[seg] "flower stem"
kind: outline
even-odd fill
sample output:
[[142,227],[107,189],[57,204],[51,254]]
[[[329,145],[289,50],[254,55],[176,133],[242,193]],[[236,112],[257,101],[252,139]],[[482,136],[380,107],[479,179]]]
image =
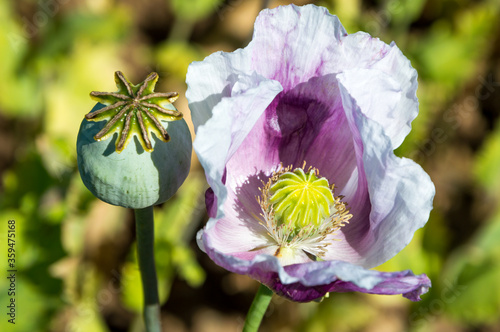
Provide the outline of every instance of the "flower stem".
[[257,332],[262,320],[271,300],[273,293],[269,288],[261,284],[257,293],[248,312],[243,330],[243,332]]
[[136,223],[137,249],[139,265],[143,287],[144,299],[144,310],[143,314],[147,332],[161,332],[160,309],[154,253],[154,227],[153,206],[142,209],[138,209],[134,210]]

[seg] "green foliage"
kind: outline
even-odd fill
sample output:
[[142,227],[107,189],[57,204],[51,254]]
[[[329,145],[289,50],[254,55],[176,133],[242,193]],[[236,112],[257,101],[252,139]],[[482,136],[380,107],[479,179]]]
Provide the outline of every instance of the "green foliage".
[[41,101],[42,96],[40,92],[37,88],[40,82],[34,72],[32,66],[26,66],[24,61],[29,46],[21,28],[15,21],[10,3],[6,1],[0,1],[0,31],[0,59],[2,59],[2,64],[0,67],[0,92],[0,112],[11,115],[22,116],[33,116],[39,114],[42,109]]
[[156,58],[158,62],[162,64],[167,71],[178,81],[184,81],[186,76],[188,67],[191,62],[203,60],[204,54],[196,46],[186,42],[176,41],[169,41],[159,46],[156,53]]
[[386,2],[386,7],[388,11],[392,17],[392,24],[396,31],[401,30],[406,32],[410,24],[419,18],[422,13],[427,2],[423,0],[392,0]]
[[[457,321],[464,321],[471,324],[480,324],[484,322],[493,322],[497,320],[500,309],[500,269],[500,221],[500,207],[496,204],[496,210],[492,217],[488,220],[472,241],[462,248],[450,259],[450,263],[446,271],[448,279],[456,280],[458,285],[463,285],[463,295],[450,305],[449,312]],[[500,201],[500,128],[497,124],[496,128],[486,141],[478,155],[474,170],[475,176],[478,181],[487,191],[491,198],[485,198]]]
[[331,294],[329,298],[324,299],[320,304],[308,304],[311,308],[307,318],[305,318],[303,326],[299,331],[310,332],[348,331],[354,331],[362,329],[365,326],[376,316],[376,309],[370,303],[365,296],[361,297],[350,294]]
[[178,19],[191,20],[196,20],[201,19],[217,11],[219,6],[222,2],[222,0],[194,0],[190,1],[176,0],[172,0],[171,5]]
[[500,280],[500,243],[498,240],[500,237],[500,211],[487,224],[479,233],[470,244],[460,250],[450,259],[450,263],[445,272],[445,280],[453,280],[460,294],[448,304],[448,311],[455,320],[465,322],[471,324],[480,324],[485,322],[494,323],[498,318],[498,314],[500,311],[500,285],[497,280]]
[[449,90],[456,88],[474,73],[478,61],[488,49],[489,40],[485,37],[491,33],[492,25],[490,24],[496,17],[497,10],[492,5],[484,4],[462,10],[456,13],[453,22],[442,18],[434,23],[428,36],[419,40],[414,46],[413,56],[419,61],[418,67],[420,76],[428,80],[437,81]]
[[[15,167],[3,175],[4,192],[0,194],[0,217],[4,221],[0,230],[1,246],[2,252],[7,252],[7,233],[6,220],[15,220],[15,247],[16,291],[18,331],[34,331],[39,326],[45,326],[51,322],[51,318],[62,306],[60,295],[62,291],[62,285],[60,281],[52,276],[48,268],[53,262],[64,255],[60,240],[60,224],[65,214],[65,209],[60,204],[60,195],[64,190],[65,181],[58,181],[50,176],[44,167],[40,158],[34,151],[29,151],[19,162]],[[0,301],[7,304],[11,297],[6,290],[9,285],[4,279],[0,284]],[[6,320],[2,319],[0,323],[1,330],[9,330]],[[22,315],[29,316],[32,319],[21,319]]]
[[479,182],[491,193],[500,198],[500,172],[499,168],[500,162],[500,127],[497,123],[496,129],[487,139],[482,149],[479,154],[477,162],[476,161],[474,172]]

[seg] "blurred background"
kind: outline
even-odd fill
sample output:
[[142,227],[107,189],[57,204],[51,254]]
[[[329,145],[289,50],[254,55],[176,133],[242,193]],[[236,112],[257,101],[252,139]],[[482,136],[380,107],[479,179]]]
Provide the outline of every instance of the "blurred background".
[[[133,84],[141,82],[152,70],[160,74],[157,91],[178,91],[181,96],[175,104],[190,124],[190,113],[184,96],[187,65],[219,50],[232,51],[249,43],[255,18],[262,8],[292,3],[288,1],[237,0],[123,0],[24,0],[12,1],[0,0],[0,239],[2,270],[7,271],[7,220],[16,220],[16,293],[17,313],[15,326],[7,322],[8,279],[0,278],[0,331],[131,331],[141,331],[142,295],[135,254],[133,213],[98,201],[83,186],[76,167],[76,136],[82,118],[95,104],[89,97],[89,91],[115,91],[113,72],[121,69]],[[313,3],[324,6],[338,16],[350,34],[362,29],[388,43],[394,40],[419,73],[420,116],[413,122],[413,130],[396,154],[417,160],[430,175],[438,189],[428,225],[417,232],[409,247],[378,269],[391,272],[406,269],[428,274],[434,285],[420,303],[413,303],[399,296],[381,296],[361,294],[334,294],[320,303],[296,304],[275,296],[266,314],[261,331],[385,331],[500,331],[500,92],[500,1],[496,0],[327,0],[319,1],[293,1],[297,4]],[[215,265],[195,244],[195,234],[207,220],[204,205],[205,178],[194,155],[191,174],[176,196],[156,209],[156,250],[165,331],[240,331],[258,284],[245,276],[231,274]]]

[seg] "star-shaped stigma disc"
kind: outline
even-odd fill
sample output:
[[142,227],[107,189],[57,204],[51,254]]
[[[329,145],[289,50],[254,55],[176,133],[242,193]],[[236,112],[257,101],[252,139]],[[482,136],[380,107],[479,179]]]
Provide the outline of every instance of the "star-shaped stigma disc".
[[86,114],[85,118],[90,121],[109,121],[93,138],[98,141],[107,139],[117,132],[116,149],[118,153],[123,151],[134,135],[137,137],[145,151],[153,152],[151,131],[163,142],[167,142],[171,139],[161,121],[172,121],[182,119],[182,113],[175,109],[172,104],[178,97],[178,93],[172,92],[165,93],[153,92],[159,75],[153,72],[141,83],[137,85],[131,84],[119,70],[115,74],[115,81],[119,90],[115,92],[98,92],[94,91],[90,93],[91,98],[106,106]]

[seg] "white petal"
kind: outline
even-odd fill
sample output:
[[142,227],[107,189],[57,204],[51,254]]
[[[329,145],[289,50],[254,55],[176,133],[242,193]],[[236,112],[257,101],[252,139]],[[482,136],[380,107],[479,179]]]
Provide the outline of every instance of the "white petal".
[[293,5],[262,11],[255,22],[255,32],[252,40],[251,59],[252,68],[264,76],[279,81],[286,91],[299,83],[308,81],[310,78],[338,72],[342,69],[342,58],[341,39],[347,34],[337,17],[329,14],[326,8],[309,5],[300,7]]
[[390,139],[386,134],[383,126],[366,115],[343,85],[343,78],[339,77],[340,86],[344,107],[350,124],[353,128],[353,136],[359,136],[363,143],[363,173],[359,175],[361,181],[367,181],[371,206],[370,219],[370,230],[366,237],[365,242],[359,245],[358,250],[362,252],[363,260],[358,263],[366,267],[372,267],[382,264],[403,249],[411,240],[415,231],[424,226],[428,219],[432,206],[435,189],[431,179],[419,165],[409,159],[396,157],[393,152],[393,146]]
[[247,51],[241,49],[231,53],[217,52],[207,57],[202,61],[198,62],[194,62],[189,65],[186,77],[186,82],[188,86],[186,97],[189,102],[189,107],[192,113],[192,119],[196,132],[198,127],[203,124],[211,118],[213,109],[221,100],[224,97],[229,97],[239,74],[250,75],[250,58]]
[[[208,181],[218,199],[218,218],[223,215],[222,207],[227,194],[222,180],[227,162],[242,143],[258,119],[277,94],[282,90],[278,82],[266,79],[254,73],[250,76],[240,75],[232,87],[230,98],[223,98],[213,109],[211,118],[202,125],[198,126],[197,134],[193,145],[200,161],[205,170]],[[196,109],[193,109],[193,118],[197,117]]]
[[352,69],[339,74],[338,78],[354,99],[365,115],[379,123],[384,129],[386,135],[390,137],[393,149],[397,148],[411,130],[411,123],[418,113],[418,101],[416,96],[417,82],[417,73],[411,66],[409,62],[394,45],[389,53],[369,69]]

